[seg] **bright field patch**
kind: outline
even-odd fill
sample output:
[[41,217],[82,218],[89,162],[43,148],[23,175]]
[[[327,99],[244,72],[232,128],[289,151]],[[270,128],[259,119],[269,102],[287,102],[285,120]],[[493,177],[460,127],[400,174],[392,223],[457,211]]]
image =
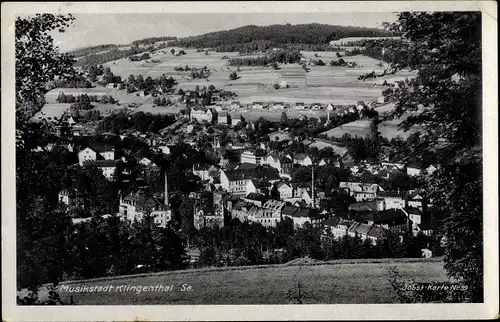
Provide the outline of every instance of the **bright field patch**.
[[[283,265],[259,268],[183,271],[144,276],[81,282],[84,286],[99,286],[112,285],[115,289],[121,285],[141,286],[174,285],[173,290],[169,292],[116,292],[70,293],[66,291],[59,292],[63,300],[68,300],[71,293],[77,305],[118,305],[179,304],[288,304],[287,291],[297,292],[297,283],[301,283],[304,291],[312,297],[304,301],[313,304],[384,303],[399,303],[389,283],[390,269],[396,266],[405,281],[414,278],[417,282],[448,281],[442,262],[434,259],[415,262],[407,262],[403,260],[382,260],[378,263],[368,262],[345,264],[325,264],[310,266],[289,266]],[[192,285],[192,291],[180,292],[182,285]]]

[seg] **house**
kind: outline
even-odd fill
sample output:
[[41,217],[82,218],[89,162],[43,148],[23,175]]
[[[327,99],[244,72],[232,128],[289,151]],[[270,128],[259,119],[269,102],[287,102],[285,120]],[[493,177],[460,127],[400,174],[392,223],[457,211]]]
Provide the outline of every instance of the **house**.
[[385,190],[377,184],[368,183],[352,182],[340,182],[339,189],[342,189],[347,192],[352,196],[358,201],[372,200],[378,197],[378,193]]
[[346,235],[348,235],[348,230],[350,226],[355,222],[351,219],[347,219],[336,216],[334,216],[333,219],[327,219],[325,222],[325,228],[330,230],[333,235],[334,238],[339,239]]
[[305,109],[305,104],[302,102],[296,102],[295,104],[295,108],[301,110]]
[[287,205],[283,207],[282,212],[283,219],[290,218],[293,222],[295,227],[296,226],[302,227],[305,223],[316,224],[321,222],[319,214],[316,210],[312,209],[304,209],[297,207]]
[[252,104],[252,108],[255,109],[263,109],[264,107],[263,102],[253,102]]
[[241,123],[241,115],[237,115],[233,118],[230,118],[231,122],[231,126],[236,126]]
[[436,171],[437,171],[439,166],[436,164],[432,164],[430,165],[425,169],[426,173],[430,175],[434,173]]
[[252,172],[245,170],[222,170],[220,175],[221,187],[226,191],[230,193],[242,195],[246,195],[247,184],[248,180],[253,178]]
[[390,210],[378,211],[374,211],[362,213],[360,217],[360,221],[366,223],[370,225],[379,225],[393,233],[399,234],[411,231],[411,222],[409,218],[406,214],[402,209],[388,209]]
[[384,203],[384,210],[389,209],[400,209],[405,207],[406,202],[404,196],[398,192],[390,191],[380,191],[377,197],[383,199]]
[[257,179],[251,179],[247,181],[246,188],[246,194],[254,193],[263,194],[267,194],[269,190],[269,183],[263,180]]
[[223,107],[219,105],[216,105],[213,107],[217,113],[222,112],[223,108]]
[[89,147],[86,148],[78,152],[79,165],[82,166],[83,166],[84,162],[91,161],[95,161],[97,160],[98,152],[93,149]]
[[145,157],[141,159],[138,163],[145,166],[152,166],[156,167],[157,165],[149,159]]
[[384,200],[380,198],[379,198],[371,200],[353,203],[349,205],[349,210],[360,212],[367,211],[380,211],[385,210],[384,205]]
[[431,258],[433,254],[432,251],[426,248],[422,249],[421,248],[421,253],[423,258]]
[[212,116],[210,111],[210,116],[208,113],[209,109],[205,111],[206,110],[200,109],[196,109],[192,108],[190,112],[190,121],[196,120],[197,121],[201,123],[202,122],[209,122],[212,120]]
[[293,160],[293,164],[299,164],[303,166],[309,166],[313,164],[312,159],[312,158],[305,154],[297,154],[293,156],[288,155],[287,157]]
[[407,195],[407,206],[419,209],[421,211],[423,211],[424,203],[424,197],[420,194],[417,192],[412,192]]
[[209,173],[210,165],[208,164],[194,164],[193,167],[193,171],[192,169],[193,174],[201,178],[201,180],[205,181],[210,179]]
[[100,169],[107,180],[113,180],[115,175],[116,167],[116,166],[119,161],[115,160],[95,160],[97,161],[93,161],[98,168]]
[[291,140],[291,137],[289,133],[284,131],[275,131],[277,132],[270,133],[269,136],[269,141],[272,142],[280,142],[287,141]]
[[217,119],[217,123],[220,124],[227,125],[231,124],[230,116],[227,112],[221,111],[222,112],[218,113]]
[[280,220],[281,222],[281,217],[277,217],[273,216],[273,212],[263,208],[257,206],[253,206],[248,213],[247,221],[248,220],[249,221],[258,223],[265,227],[275,227]]
[[423,171],[422,172],[422,168],[421,164],[417,163],[408,163],[406,167],[406,171],[407,175],[412,177],[421,175]]
[[231,208],[231,218],[236,218],[243,222],[247,221],[248,217],[248,213],[253,206],[254,208],[254,205],[243,200],[238,200]]
[[280,199],[282,200],[292,198],[294,197],[292,184],[283,182],[279,182],[277,186],[277,189],[280,195]]
[[330,102],[326,107],[326,111],[330,112],[334,110],[335,108]]
[[139,190],[139,191],[131,193],[124,198],[122,198],[120,194],[119,215],[122,220],[127,220],[132,222],[137,221],[142,221],[145,216],[151,216],[154,218],[154,222],[160,227],[165,228],[167,224],[171,219],[172,213],[169,207],[163,202],[157,198],[149,194],[143,190]]
[[113,146],[105,144],[101,145],[97,145],[93,146],[94,150],[100,154],[105,160],[114,160],[115,156],[115,150],[114,146]]
[[287,88],[288,85],[286,81],[284,80],[280,80],[279,83],[280,88]]
[[193,222],[195,228],[199,230],[199,229],[211,227],[218,227],[220,228],[224,226],[224,215],[223,208],[219,209],[212,207],[208,207],[201,209],[196,209],[194,213]]
[[322,108],[322,104],[318,103],[314,103],[310,105],[310,109],[313,110],[321,110]]
[[281,157],[275,154],[271,153],[266,157],[262,159],[262,164],[266,164],[275,169],[279,171],[277,172],[281,175],[285,174],[289,172],[293,166],[292,160],[286,157]]
[[267,199],[263,194],[257,193],[250,193],[241,199],[245,200],[244,201],[253,205],[260,207],[264,206],[263,205],[267,200]]
[[245,150],[241,155],[241,157],[240,162],[243,163],[260,164],[261,162],[262,157],[265,155],[265,151],[263,151],[259,149],[254,150],[252,149],[248,149],[250,150]]
[[230,107],[233,109],[237,109],[241,108],[241,105],[239,101],[232,101]]
[[272,104],[272,108],[275,109],[283,109],[285,107],[284,102],[275,102]]
[[380,96],[378,97],[377,98],[377,102],[382,104],[386,102],[386,100],[385,96]]
[[166,145],[161,145],[163,146],[158,146],[157,149],[162,153],[165,155],[167,155],[171,154],[171,149],[170,147]]
[[388,233],[388,230],[379,225],[373,225],[367,234],[366,238],[368,239],[375,245],[380,241],[386,237]]
[[76,189],[72,189],[68,190],[61,190],[58,195],[58,201],[64,203],[68,208],[69,209],[75,207],[81,208],[84,209],[84,199],[83,194],[82,194]]

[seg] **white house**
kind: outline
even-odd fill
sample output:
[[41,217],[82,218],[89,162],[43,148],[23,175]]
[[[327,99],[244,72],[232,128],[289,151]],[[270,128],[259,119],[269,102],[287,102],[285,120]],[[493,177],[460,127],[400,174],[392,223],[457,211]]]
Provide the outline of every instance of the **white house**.
[[218,124],[221,124],[226,125],[231,124],[230,115],[226,112],[221,111],[218,115],[217,120]]
[[252,104],[252,108],[255,109],[263,109],[264,107],[263,102],[253,102]]
[[302,102],[296,102],[295,105],[295,109],[297,109],[301,110],[305,109],[305,104]]
[[292,185],[289,183],[281,182],[277,184],[277,189],[280,195],[280,199],[282,200],[286,199],[293,198],[294,194],[293,193],[294,191]]
[[138,163],[145,166],[156,166],[156,164],[154,163],[149,159],[145,157],[141,159]]
[[421,175],[423,171],[422,170],[420,166],[421,165],[413,164],[415,163],[411,163],[407,165],[406,170],[407,170],[406,172],[408,176],[417,176]]
[[238,115],[233,118],[231,118],[231,126],[235,126],[241,123],[241,117],[242,116]]
[[83,166],[84,162],[91,161],[96,161],[98,153],[94,150],[89,147],[86,148],[78,152],[79,165],[82,166]]
[[305,154],[299,154],[292,156],[288,155],[288,157],[292,159],[294,164],[299,164],[303,166],[309,166],[313,164],[312,158]]
[[221,187],[226,191],[233,194],[242,195],[246,195],[247,183],[251,178],[251,177],[247,171],[231,170],[221,170],[220,175]]
[[284,102],[274,102],[272,106],[273,109],[283,109],[285,107]]
[[162,153],[166,155],[169,155],[171,152],[171,150],[169,146],[163,145],[162,146],[158,146],[158,150]]

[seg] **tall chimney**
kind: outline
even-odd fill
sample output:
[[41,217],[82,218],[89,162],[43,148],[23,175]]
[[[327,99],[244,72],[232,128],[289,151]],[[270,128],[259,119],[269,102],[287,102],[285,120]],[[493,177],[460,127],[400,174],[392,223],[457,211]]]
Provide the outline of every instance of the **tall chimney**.
[[316,208],[315,201],[314,183],[314,165],[312,165],[312,180],[311,184],[312,188],[311,186],[312,203],[312,207],[315,208]]
[[168,191],[167,169],[166,171],[165,169],[164,174],[164,187],[165,191],[164,192],[165,196],[164,198],[164,202],[166,206],[169,206]]

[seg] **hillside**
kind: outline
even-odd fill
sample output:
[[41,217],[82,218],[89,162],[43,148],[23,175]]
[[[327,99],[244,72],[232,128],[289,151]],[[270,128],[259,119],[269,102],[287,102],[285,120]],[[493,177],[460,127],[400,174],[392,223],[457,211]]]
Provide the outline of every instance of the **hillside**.
[[231,48],[247,48],[256,50],[263,46],[268,48],[290,44],[302,44],[317,45],[326,44],[333,40],[350,37],[379,37],[390,36],[390,32],[386,32],[380,29],[356,27],[351,27],[321,24],[312,23],[308,24],[290,25],[292,24],[263,26],[250,25],[229,30],[220,31],[179,39],[177,44],[186,47],[205,48],[209,47],[224,51],[238,51]]
[[[341,303],[398,303],[388,281],[390,269],[396,265],[404,280],[413,278],[417,281],[448,281],[441,258],[430,259],[392,259],[370,260],[340,260],[302,265],[285,264],[262,267],[217,268],[182,271],[153,274],[82,281],[77,284],[68,284],[68,286],[98,286],[113,285],[115,289],[121,285],[139,286],[174,285],[173,290],[168,292],[113,292],[72,293],[77,305],[111,305],[115,304],[126,305],[151,304],[288,304],[287,292],[297,293],[297,283],[301,283],[303,290],[312,297],[303,301],[306,303],[322,303],[326,304]],[[179,291],[183,284],[192,286],[192,291]],[[60,291],[63,300],[69,300],[69,291]]]

